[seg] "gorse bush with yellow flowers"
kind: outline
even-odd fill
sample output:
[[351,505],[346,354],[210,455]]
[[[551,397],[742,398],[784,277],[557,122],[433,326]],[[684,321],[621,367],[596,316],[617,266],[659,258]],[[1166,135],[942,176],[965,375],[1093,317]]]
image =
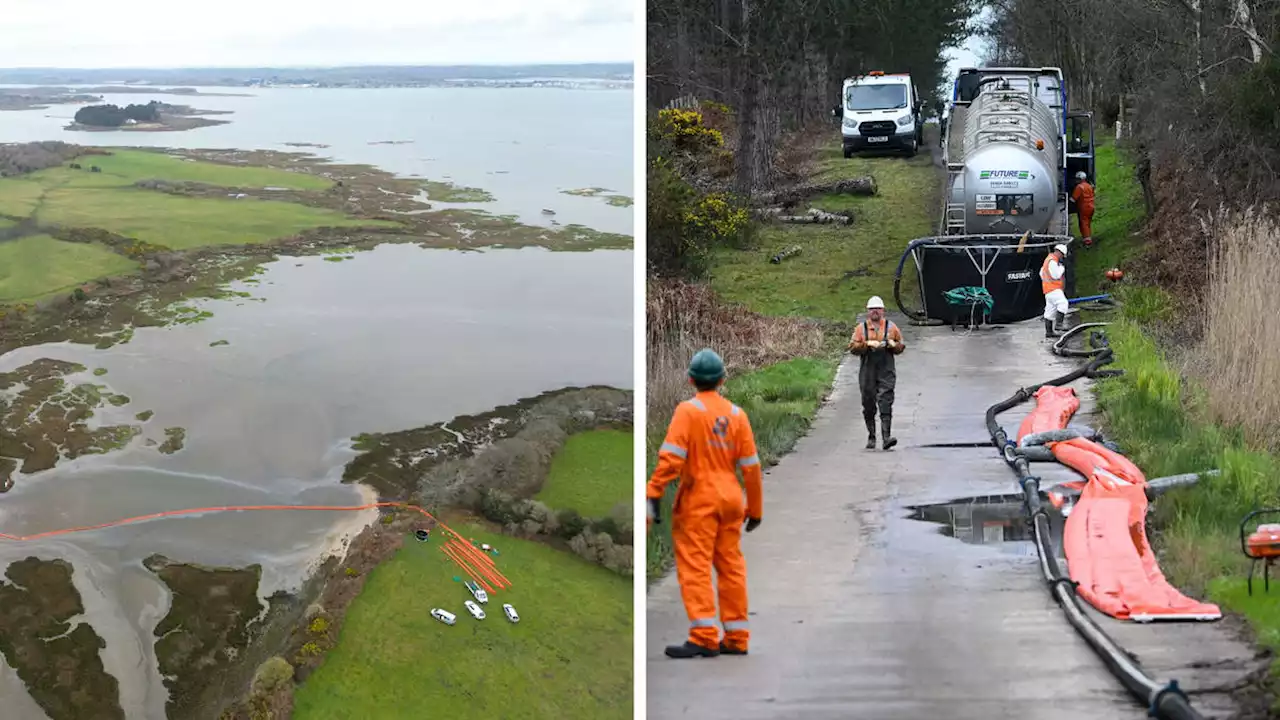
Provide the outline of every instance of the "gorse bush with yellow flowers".
[[722,132],[705,124],[703,114],[697,110],[673,109],[659,111],[654,131],[665,141],[677,147],[688,150],[700,150],[720,147],[724,145],[724,137]]
[[748,242],[751,229],[750,214],[745,204],[723,188],[733,168],[733,153],[726,147],[723,133],[708,123],[708,116],[722,122],[731,112],[726,106],[705,104],[705,110],[663,109],[651,117],[648,130],[647,219],[649,274],[654,276],[698,279],[706,276],[714,248],[721,246],[741,247]]

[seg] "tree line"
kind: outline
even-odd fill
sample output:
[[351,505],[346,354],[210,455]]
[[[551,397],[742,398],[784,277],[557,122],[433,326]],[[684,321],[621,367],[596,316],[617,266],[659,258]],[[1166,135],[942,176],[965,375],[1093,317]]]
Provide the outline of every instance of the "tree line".
[[944,49],[961,41],[979,0],[676,0],[647,0],[648,61],[647,89],[650,103],[660,108],[685,96],[720,103],[734,109],[735,187],[743,194],[766,188],[775,178],[776,149],[786,134],[832,121],[829,110],[838,103],[842,80],[877,68],[886,72],[910,72],[926,102],[938,97],[945,66]]
[[1280,200],[1280,61],[1275,57],[1280,29],[1280,0],[998,0],[990,5],[992,21],[986,25],[992,63],[1061,66],[1073,107],[1093,110],[1101,127],[1122,120],[1120,142],[1135,165],[1149,215],[1147,233],[1151,278],[1174,288],[1196,292],[1203,284],[1204,272],[1186,272],[1187,266],[1205,267],[1217,240],[1204,226],[1205,212],[1219,208],[1238,209]]
[[159,122],[162,104],[157,101],[152,101],[146,104],[130,104],[122,108],[116,105],[110,104],[86,106],[79,110],[74,117],[75,122],[84,125],[98,127],[118,127],[124,125],[129,119],[138,122]]

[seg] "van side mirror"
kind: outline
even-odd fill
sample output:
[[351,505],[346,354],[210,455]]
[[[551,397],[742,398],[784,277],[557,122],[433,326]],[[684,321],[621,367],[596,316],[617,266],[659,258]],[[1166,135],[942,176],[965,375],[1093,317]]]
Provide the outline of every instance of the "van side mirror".
[[839,118],[841,113],[840,107],[836,106],[838,107],[833,107],[831,113],[833,118]]

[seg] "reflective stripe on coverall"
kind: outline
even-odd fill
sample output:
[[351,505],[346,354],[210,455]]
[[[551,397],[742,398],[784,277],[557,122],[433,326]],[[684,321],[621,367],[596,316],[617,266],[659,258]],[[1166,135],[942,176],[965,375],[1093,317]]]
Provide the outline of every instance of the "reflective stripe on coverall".
[[[860,356],[859,385],[861,392],[864,419],[871,422],[874,418],[878,407],[881,418],[891,417],[896,383],[896,365],[894,357],[906,349],[899,328],[886,318],[881,321],[879,327],[869,326],[866,320],[857,326],[851,340],[850,349]],[[892,338],[898,346],[894,348],[883,347],[878,350],[867,347],[867,341],[885,341]]]
[[[1045,300],[1044,319],[1055,320],[1055,313],[1061,313],[1065,315],[1069,308],[1069,304],[1065,295],[1065,268],[1062,263],[1062,257],[1055,251],[1048,256],[1043,263],[1040,273]],[[1052,277],[1056,272],[1057,278]]]
[[[681,478],[672,512],[672,530],[677,572],[683,601],[690,621],[689,642],[714,650],[721,642],[716,624],[716,595],[710,570],[716,568],[720,614],[724,629],[724,644],[732,649],[746,650],[749,641],[746,566],[740,545],[745,517],[762,518],[762,472],[753,435],[746,413],[715,391],[705,391],[678,405],[659,454],[658,465],[646,489],[647,498],[661,498],[668,482]],[[741,467],[746,490],[745,516],[742,490],[735,470]]]
[[1094,189],[1087,181],[1080,181],[1072,191],[1071,198],[1076,204],[1080,233],[1083,238],[1087,239],[1091,238],[1091,221],[1095,210]]

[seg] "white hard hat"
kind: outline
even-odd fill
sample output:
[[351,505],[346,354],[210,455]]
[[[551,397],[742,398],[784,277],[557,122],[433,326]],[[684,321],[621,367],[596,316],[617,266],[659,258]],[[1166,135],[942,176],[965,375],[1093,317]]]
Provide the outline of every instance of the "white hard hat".
[[1067,245],[1063,244],[1057,244],[1054,248],[1055,251],[1059,252],[1064,255],[1068,254],[1068,249]]
[[878,296],[873,296],[868,300],[866,308],[869,310],[872,309],[884,309],[885,307],[883,300]]
[[1075,175],[1076,178],[1080,180],[1084,180],[1087,178],[1087,174],[1083,171],[1078,171]]

